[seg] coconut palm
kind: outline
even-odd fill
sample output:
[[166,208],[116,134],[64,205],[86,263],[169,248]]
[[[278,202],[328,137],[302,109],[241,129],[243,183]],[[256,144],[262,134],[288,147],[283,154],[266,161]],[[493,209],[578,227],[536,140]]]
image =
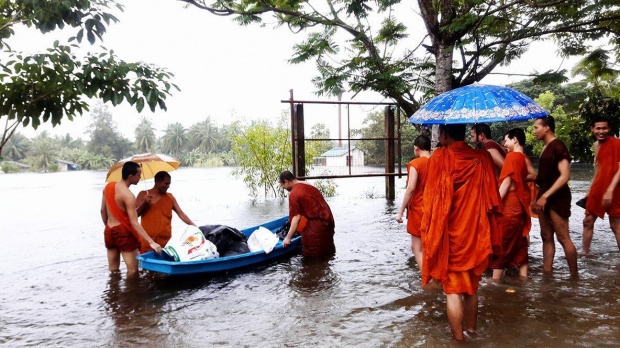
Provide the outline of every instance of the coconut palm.
[[609,53],[605,49],[598,48],[587,55],[574,66],[572,70],[573,77],[578,75],[583,76],[585,80],[591,87],[595,91],[602,95],[613,96],[619,95],[618,79],[620,76],[620,70],[614,69],[610,63]]
[[18,132],[13,134],[13,136],[9,138],[5,146],[4,145],[2,156],[10,159],[14,161],[18,161],[26,157],[28,151],[31,143],[31,141],[22,134]]
[[216,149],[218,137],[217,132],[217,127],[213,125],[210,116],[205,121],[192,125],[189,130],[189,147],[192,149],[198,149],[204,153],[208,154]]
[[188,134],[187,130],[181,123],[177,122],[168,125],[165,132],[164,136],[162,138],[162,148],[163,152],[171,154],[173,156],[178,158],[182,152],[186,147],[188,143]]
[[151,121],[143,117],[140,123],[135,130],[135,141],[134,146],[137,151],[143,153],[150,152],[154,152],[155,147],[156,143],[156,138],[154,133],[154,129]]
[[49,167],[57,161],[59,151],[57,146],[50,138],[46,137],[37,137],[33,142],[30,152],[30,162],[35,168],[42,169],[47,172]]

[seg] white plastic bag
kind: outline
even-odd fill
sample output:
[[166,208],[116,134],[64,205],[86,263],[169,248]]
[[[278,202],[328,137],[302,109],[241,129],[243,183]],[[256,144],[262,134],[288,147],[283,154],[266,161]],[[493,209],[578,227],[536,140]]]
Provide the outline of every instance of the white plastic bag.
[[185,232],[178,237],[173,236],[163,249],[164,252],[174,258],[175,261],[192,261],[219,257],[216,246],[211,242],[205,238],[203,234],[198,227],[190,225],[186,228]]
[[278,242],[279,238],[272,232],[264,227],[261,226],[250,235],[247,242],[249,248],[251,252],[262,250],[264,250],[266,254],[270,253]]

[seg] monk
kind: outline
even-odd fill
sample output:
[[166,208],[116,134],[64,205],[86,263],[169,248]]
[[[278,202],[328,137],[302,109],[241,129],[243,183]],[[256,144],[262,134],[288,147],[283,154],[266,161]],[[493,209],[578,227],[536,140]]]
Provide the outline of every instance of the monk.
[[543,271],[548,274],[552,273],[555,250],[554,234],[563,248],[571,276],[578,277],[577,256],[576,249],[570,237],[569,230],[569,223],[571,199],[571,193],[568,183],[570,176],[570,165],[571,157],[565,145],[555,136],[555,122],[552,116],[535,119],[533,130],[534,136],[545,144],[539,158],[539,169],[536,181],[538,188],[538,196],[532,207],[533,212],[538,214],[543,245]]
[[486,149],[490,153],[495,167],[495,172],[497,178],[501,170],[506,156],[506,152],[502,146],[493,140],[491,130],[489,125],[484,123],[480,123],[474,125],[471,129],[471,133],[472,141],[480,147]]
[[104,238],[110,272],[117,272],[120,267],[120,258],[121,254],[127,267],[127,276],[135,276],[138,271],[138,262],[136,258],[140,245],[140,238],[144,239],[157,253],[161,253],[161,246],[152,239],[138,222],[136,210],[135,197],[128,186],[138,183],[141,177],[141,169],[138,163],[129,161],[122,166],[122,180],[115,183],[108,183],[104,188],[100,212],[105,227]]
[[423,217],[421,227],[423,254],[422,283],[426,286],[432,278],[440,282],[447,297],[447,312],[452,334],[456,340],[464,340],[463,330],[474,333],[477,325],[478,303],[477,292],[482,273],[486,270],[489,264],[489,256],[494,252],[500,256],[501,241],[495,215],[501,214],[501,203],[497,187],[491,155],[486,151],[472,149],[465,141],[466,125],[444,125],[439,128],[440,133],[439,137],[442,147],[435,150],[429,161],[428,171],[423,203]]
[[[159,171],[154,178],[154,186],[149,190],[139,192],[136,202],[138,203],[137,213],[141,218],[141,224],[154,241],[159,244],[165,246],[171,238],[171,232],[172,210],[176,213],[180,219],[188,225],[196,225],[183,211],[172,194],[167,192],[171,183],[171,178],[170,174],[164,171]],[[142,240],[140,254],[153,250],[145,240]]]
[[589,254],[593,233],[593,227],[597,218],[603,219],[606,212],[609,217],[609,225],[615,236],[619,250],[620,248],[620,187],[617,185],[620,180],[620,140],[610,135],[610,129],[609,120],[605,117],[600,116],[594,119],[591,126],[591,130],[596,140],[594,144],[596,173],[594,180],[587,196],[586,207],[586,215],[583,221],[583,244],[582,246],[584,254]]
[[283,171],[279,177],[279,182],[282,188],[290,192],[289,197],[289,217],[290,227],[286,237],[283,239],[283,246],[288,247],[295,232],[301,233],[302,243],[302,254],[305,256],[318,257],[327,257],[335,254],[335,247],[333,238],[335,231],[335,225],[333,216],[330,208],[320,191],[312,185],[298,181],[290,171]]
[[423,195],[427,177],[428,160],[431,154],[431,139],[425,135],[420,135],[414,141],[414,153],[416,157],[407,164],[408,177],[407,178],[407,188],[399,211],[395,218],[398,223],[403,223],[402,217],[406,208],[407,210],[407,231],[411,236],[411,247],[417,264],[420,270],[422,269],[422,247],[420,229],[420,225],[422,218],[422,213]]
[[500,280],[504,275],[505,267],[515,267],[519,269],[519,273],[522,279],[526,279],[528,274],[528,237],[531,227],[531,218],[529,210],[531,203],[531,195],[530,188],[527,184],[528,178],[533,179],[535,172],[531,162],[527,161],[523,146],[526,140],[525,133],[521,128],[515,128],[510,130],[505,134],[504,145],[508,150],[499,178],[499,192],[503,206],[503,214],[498,220],[502,238],[502,255],[494,255],[492,259],[493,279]]

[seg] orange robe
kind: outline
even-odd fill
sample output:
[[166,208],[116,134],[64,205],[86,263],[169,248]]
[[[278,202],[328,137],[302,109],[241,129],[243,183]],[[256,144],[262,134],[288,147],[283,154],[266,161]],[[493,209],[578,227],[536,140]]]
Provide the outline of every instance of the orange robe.
[[[407,232],[412,235],[419,237],[421,236],[420,229],[423,213],[422,204],[423,206],[423,196],[427,178],[428,164],[429,159],[426,156],[414,159],[407,164],[408,174],[411,173],[411,168],[415,168],[418,176],[415,190],[407,206]],[[409,174],[408,175],[407,183],[409,179]]]
[[425,286],[432,278],[441,282],[445,293],[462,293],[475,294],[483,271],[487,268],[489,257],[495,248],[497,254],[501,254],[501,236],[497,227],[496,216],[502,209],[491,157],[487,150],[474,150],[461,140],[448,146],[437,149],[430,158],[424,197],[423,209],[424,213],[421,228],[424,260],[422,274],[422,281]]
[[527,234],[529,234],[531,227],[531,217],[529,212],[529,208],[531,201],[531,196],[530,187],[525,183],[528,173],[524,154],[517,152],[511,152],[507,154],[500,176],[499,181],[500,186],[504,179],[509,177],[514,187],[514,191],[508,191],[503,200],[503,215],[498,219],[498,223],[502,236],[502,249],[503,255],[494,255],[492,261],[491,268],[496,269],[503,269],[509,266],[518,267],[528,263],[528,249]]
[[105,244],[107,249],[117,248],[123,251],[131,251],[137,249],[140,243],[140,237],[134,229],[127,213],[118,206],[115,198],[116,182],[109,182],[104,189],[104,194],[106,202],[106,206],[111,214],[120,222],[120,226],[109,227],[106,222],[104,233],[104,238]]
[[620,185],[615,187],[612,198],[612,203],[607,208],[602,205],[603,196],[611,182],[618,169],[620,160],[620,140],[611,135],[607,140],[600,145],[596,158],[598,168],[590,190],[587,196],[586,206],[586,210],[600,218],[604,218],[605,213],[614,218],[620,217]]
[[[150,205],[146,211],[141,215],[141,224],[149,236],[157,243],[163,247],[167,244],[171,237],[171,225],[173,205],[173,195],[167,192],[166,195],[162,196],[158,201]],[[142,240],[140,253],[144,253],[153,250],[146,241]]]
[[295,216],[299,215],[307,219],[306,225],[301,232],[302,252],[303,256],[326,256],[335,254],[335,246],[333,237],[335,232],[335,227],[334,218],[330,208],[320,191],[312,185],[301,183],[294,185],[289,195],[289,221]]

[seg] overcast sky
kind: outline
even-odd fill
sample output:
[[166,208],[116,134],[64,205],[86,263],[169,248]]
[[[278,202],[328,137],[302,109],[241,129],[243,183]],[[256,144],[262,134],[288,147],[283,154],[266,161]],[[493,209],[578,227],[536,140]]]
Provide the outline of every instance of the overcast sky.
[[[193,7],[185,8],[182,3],[172,0],[124,0],[125,11],[116,13],[120,22],[109,27],[102,44],[126,61],[143,61],[163,67],[175,74],[174,81],[182,89],[167,99],[168,112],[151,113],[147,106],[140,114],[129,106],[109,107],[120,130],[126,137],[133,139],[133,131],[143,115],[154,123],[158,137],[169,123],[180,122],[187,127],[210,116],[218,124],[230,123],[234,118],[249,119],[276,118],[290,107],[280,102],[289,98],[289,90],[293,89],[296,100],[317,100],[311,80],[316,74],[313,63],[293,65],[286,63],[291,55],[293,45],[304,39],[303,35],[295,35],[283,27],[275,28],[271,25],[242,27],[233,22],[231,17],[219,17]],[[551,43],[533,45],[525,57],[507,67],[499,67],[496,71],[522,73],[562,68],[570,69],[576,60],[562,62]],[[20,29],[11,43],[14,49],[32,53],[48,47],[54,39],[66,40],[70,33],[40,34],[36,31]],[[38,129],[61,135],[68,133],[75,137],[87,138],[84,131],[92,119],[86,114],[53,128],[47,124]],[[504,85],[524,78],[493,75],[482,81],[484,83]],[[373,107],[365,107],[358,110],[351,109],[353,127],[359,126],[364,116]],[[380,95],[368,92],[357,96],[354,101],[387,102]],[[334,136],[337,125],[329,118],[316,120],[327,123]],[[315,113],[335,115],[337,109],[325,107]],[[28,136],[34,136],[34,131],[19,129]],[[350,93],[344,93],[343,101],[351,100]],[[337,100],[323,96],[322,100]]]

